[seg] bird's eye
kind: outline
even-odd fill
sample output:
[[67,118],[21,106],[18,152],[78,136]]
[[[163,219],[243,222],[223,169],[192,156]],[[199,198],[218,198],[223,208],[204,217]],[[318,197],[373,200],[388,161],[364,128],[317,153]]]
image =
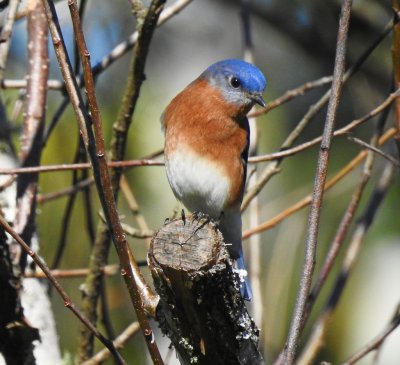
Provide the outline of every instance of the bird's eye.
[[239,88],[241,84],[240,80],[238,78],[234,77],[233,76],[230,80],[230,83],[233,88]]

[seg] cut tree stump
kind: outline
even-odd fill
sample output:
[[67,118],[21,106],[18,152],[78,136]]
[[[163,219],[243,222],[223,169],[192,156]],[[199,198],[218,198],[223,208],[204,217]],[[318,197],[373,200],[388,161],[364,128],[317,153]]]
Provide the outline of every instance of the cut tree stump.
[[176,219],[165,224],[154,236],[151,243],[148,259],[156,290],[160,297],[156,317],[164,334],[170,338],[182,364],[231,365],[252,365],[263,364],[263,360],[258,348],[259,332],[248,312],[239,290],[240,279],[238,274],[233,271],[232,264],[221,235],[216,224],[207,217],[194,215],[183,219]]

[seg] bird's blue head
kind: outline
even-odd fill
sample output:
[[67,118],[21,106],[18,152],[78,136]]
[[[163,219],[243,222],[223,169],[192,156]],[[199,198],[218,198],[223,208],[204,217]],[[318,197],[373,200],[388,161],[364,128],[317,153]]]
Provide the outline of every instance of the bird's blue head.
[[262,72],[254,65],[238,59],[229,59],[215,63],[205,70],[201,76],[207,78],[211,85],[219,89],[224,97],[229,103],[234,104],[248,111],[255,103],[265,107],[265,103],[262,97],[262,95],[266,87],[266,80]]

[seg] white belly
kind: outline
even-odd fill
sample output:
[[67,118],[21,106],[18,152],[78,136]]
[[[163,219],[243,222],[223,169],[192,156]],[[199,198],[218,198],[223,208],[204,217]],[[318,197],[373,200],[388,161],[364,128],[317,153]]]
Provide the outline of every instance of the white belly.
[[182,145],[181,150],[177,150],[166,159],[166,169],[168,180],[175,195],[191,212],[202,212],[207,214],[214,218],[218,219],[228,200],[229,196],[230,186],[229,181],[224,172],[218,165],[192,152],[188,152]]

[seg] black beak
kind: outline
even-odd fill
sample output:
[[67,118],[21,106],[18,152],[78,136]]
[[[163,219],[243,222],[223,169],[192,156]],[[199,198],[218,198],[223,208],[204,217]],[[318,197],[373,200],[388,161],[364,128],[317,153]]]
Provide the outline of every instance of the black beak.
[[252,96],[251,94],[251,99],[256,103],[263,107],[267,106],[266,105],[266,104],[261,95],[253,94]]

